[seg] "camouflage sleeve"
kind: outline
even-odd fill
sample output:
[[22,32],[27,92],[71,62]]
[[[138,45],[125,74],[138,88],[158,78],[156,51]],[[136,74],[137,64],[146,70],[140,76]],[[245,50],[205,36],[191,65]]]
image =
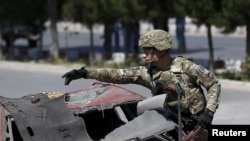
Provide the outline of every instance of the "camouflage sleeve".
[[192,62],[187,60],[187,64],[185,69],[187,69],[194,78],[195,79],[196,79],[197,84],[199,84],[203,86],[207,91],[207,104],[206,108],[214,112],[215,112],[219,105],[220,100],[221,86],[218,80],[214,75],[213,73],[208,70],[204,67],[200,65],[198,65]]
[[150,88],[150,84],[149,79],[146,79],[149,77],[147,72],[147,68],[142,66],[137,66],[139,67],[133,67],[126,69],[122,69],[104,68],[86,68],[87,70],[87,74],[86,78],[89,79],[94,79],[100,81],[109,83],[126,84],[130,83],[135,84],[139,84],[144,86]]

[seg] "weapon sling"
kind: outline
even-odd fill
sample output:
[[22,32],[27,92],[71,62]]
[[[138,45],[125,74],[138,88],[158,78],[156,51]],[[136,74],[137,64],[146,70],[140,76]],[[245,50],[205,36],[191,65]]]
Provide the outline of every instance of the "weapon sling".
[[[178,107],[177,106],[178,110],[178,141],[182,141],[182,128],[181,113],[181,98],[184,94],[184,91],[183,93],[182,88],[180,82],[181,76],[177,75],[176,76],[175,83],[175,87],[177,95]],[[152,69],[154,68],[150,67],[149,70],[150,77],[152,85],[155,86],[154,81],[153,83]]]
[[177,104],[178,108],[177,106],[178,110],[178,141],[182,141],[182,129],[181,114],[181,98],[183,95],[184,94],[181,87],[180,80],[181,79],[180,76],[177,76],[175,82],[176,91],[177,95],[178,105]]

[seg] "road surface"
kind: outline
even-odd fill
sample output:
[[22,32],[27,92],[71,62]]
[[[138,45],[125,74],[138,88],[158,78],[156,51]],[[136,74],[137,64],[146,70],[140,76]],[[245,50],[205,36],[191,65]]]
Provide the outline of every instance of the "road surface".
[[[64,73],[74,68],[80,68],[82,65],[71,65],[59,66],[47,64],[27,63],[13,62],[0,61],[0,95],[5,97],[16,98],[29,94],[35,94],[41,92],[67,92],[87,87],[96,81],[92,80],[86,80],[82,79],[73,81],[67,86],[64,85],[64,81],[61,77]],[[250,98],[250,83],[245,82],[225,80],[220,80],[222,85],[221,98],[221,102],[217,112],[216,113],[214,119],[213,124],[250,124],[250,114],[249,110],[250,104],[249,100]],[[142,86],[129,84],[130,85],[122,85],[124,87],[147,96],[150,96],[150,91]]]

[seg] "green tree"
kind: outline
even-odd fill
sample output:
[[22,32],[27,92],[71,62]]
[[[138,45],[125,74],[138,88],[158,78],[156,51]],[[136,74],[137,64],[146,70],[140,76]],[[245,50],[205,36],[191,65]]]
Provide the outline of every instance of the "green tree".
[[210,71],[214,72],[214,52],[212,36],[211,27],[217,18],[215,17],[217,16],[220,9],[217,8],[220,3],[220,1],[214,0],[208,0],[210,1],[204,0],[198,0],[200,1],[193,0],[189,0],[189,10],[188,15],[193,18],[194,18],[193,22],[197,25],[199,26],[203,24],[206,26],[207,30],[208,45],[209,51],[209,67]]
[[[0,1],[0,27],[2,27],[2,23],[5,12],[3,1]],[[2,49],[2,42],[3,44],[2,35],[2,28],[0,28],[0,60],[1,60],[3,56]]]
[[167,0],[163,1],[159,0],[154,1],[148,0],[143,0],[144,10],[143,20],[150,21],[148,22],[152,23],[154,28],[157,29],[162,29],[168,31],[169,31],[168,22],[169,19],[172,18],[176,18],[176,24],[182,23],[181,24],[181,28],[176,28],[176,32],[178,44],[178,51],[183,53],[186,51],[185,34],[184,36],[185,28],[185,21],[187,0]]
[[138,42],[140,34],[140,21],[142,18],[144,10],[143,12],[143,5],[144,7],[143,1],[137,0],[123,0],[123,4],[124,8],[122,12],[124,13],[120,19],[120,20],[122,23],[125,33],[124,39],[125,53],[126,59],[128,58],[129,50],[129,48],[133,50],[133,55],[134,53],[136,57],[137,56],[139,52]]
[[172,0],[164,0],[166,1],[158,0],[153,0],[155,1],[149,0],[142,0],[143,3],[145,7],[144,8],[144,14],[143,18],[148,21],[152,23],[155,29],[162,29],[168,31],[169,31],[168,22],[169,18],[174,17],[174,1]]
[[65,0],[47,0],[47,5],[46,9],[48,13],[47,18],[49,19],[50,23],[50,29],[52,42],[51,42],[49,58],[51,62],[58,60],[59,58],[59,52],[58,35],[57,26],[57,22],[62,19],[62,5],[64,4]]
[[48,0],[48,9],[49,13],[50,27],[52,42],[50,48],[50,60],[53,61],[58,60],[59,58],[59,48],[58,41],[57,24],[58,19],[57,6],[57,0]]
[[[238,26],[246,26],[246,55],[245,59],[246,65],[244,66],[249,66],[250,62],[250,19],[250,11],[249,9],[250,5],[250,1],[248,0],[219,0],[221,1],[220,6],[221,4],[221,13],[217,15],[219,16],[218,21],[216,21],[216,24],[219,26],[224,28],[223,33],[230,33],[234,31],[235,31]],[[248,78],[250,78],[250,67],[246,67],[245,70],[248,74]]]
[[224,27],[223,33],[230,33],[235,31],[238,26],[246,26],[246,50],[247,56],[250,56],[250,20],[249,22],[250,14],[249,8],[250,6],[250,1],[248,0],[221,0],[221,14],[223,14],[218,16],[221,16],[217,22],[217,25],[221,27]]
[[174,15],[176,22],[175,20],[176,28],[176,35],[178,50],[176,50],[180,53],[185,53],[186,51],[186,47],[185,30],[186,18],[186,14],[188,10],[187,8],[188,2],[189,1],[183,0],[175,0],[173,5],[174,7]]
[[[16,0],[12,0],[10,5],[10,2],[6,0],[2,0],[0,3],[1,3],[0,17],[1,27],[4,28],[9,28],[11,32],[12,31],[14,30],[14,26],[18,25],[31,27],[39,32],[43,32],[39,29],[42,29],[43,24],[47,19],[47,15],[46,8],[47,4],[42,0],[35,0],[37,1],[27,0],[20,1]],[[12,58],[13,54],[13,44],[15,39],[14,38],[14,34],[9,34],[10,37],[7,39],[7,43],[5,43],[9,46],[10,52],[10,58]]]
[[111,51],[112,41],[112,34],[114,27],[115,22],[118,22],[122,15],[123,15],[124,11],[124,9],[123,0],[101,0],[103,1],[99,1],[98,6],[98,14],[100,17],[99,21],[103,24],[104,24],[104,31],[103,35],[104,39],[104,43],[103,46],[106,52],[110,52]]
[[[125,34],[125,53],[127,57],[129,43],[128,39],[130,39],[129,35],[130,35],[128,31],[132,29],[130,24],[134,21],[139,22],[139,16],[140,8],[139,10],[140,5],[137,3],[140,1],[128,0],[101,0],[103,1],[95,0],[72,0],[67,2],[64,6],[64,13],[65,17],[71,19],[75,22],[80,22],[83,24],[87,25],[87,26],[90,30],[90,45],[92,49],[93,43],[93,37],[92,39],[93,33],[92,28],[95,23],[100,23],[104,24],[105,29],[104,32],[104,48],[106,52],[110,52],[111,50],[111,40],[113,24],[118,21],[122,23],[125,28],[126,32],[127,31]],[[94,52],[93,48],[91,52]],[[94,59],[89,59],[92,60]]]
[[83,24],[87,25],[87,27],[90,31],[90,58],[89,58],[91,62],[95,59],[94,50],[93,32],[93,28],[94,24],[98,22],[99,15],[98,14],[98,4],[99,0],[72,0],[70,1],[66,1],[66,2],[63,6],[63,12],[64,17],[75,22],[79,22]]

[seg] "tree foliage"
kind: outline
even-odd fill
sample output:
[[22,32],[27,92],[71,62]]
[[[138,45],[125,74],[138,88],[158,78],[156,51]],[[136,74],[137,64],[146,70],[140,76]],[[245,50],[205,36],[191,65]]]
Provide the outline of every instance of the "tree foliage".
[[224,29],[223,33],[230,33],[234,31],[235,31],[236,27],[246,25],[249,23],[250,11],[249,13],[250,1],[248,0],[220,0],[220,8],[221,13],[218,14],[217,20],[214,24],[221,27],[224,27]]
[[125,15],[125,11],[123,3],[124,5],[124,0],[101,0],[101,2],[100,0],[98,4],[97,2],[98,8],[98,12],[99,18],[98,22],[99,21],[102,23],[112,23],[112,24],[118,20],[124,15]]
[[88,26],[88,28],[92,28],[93,25],[98,22],[99,17],[98,14],[98,5],[97,7],[98,0],[69,0],[71,1],[67,1],[63,6],[63,13],[65,19],[70,20],[75,22],[79,22]]
[[[250,5],[250,1],[248,0],[221,0],[221,12],[219,15],[218,22],[214,24],[224,28],[223,33],[230,33],[234,31],[235,31],[238,26],[245,26],[246,28],[246,49],[245,66],[249,66],[250,62],[249,60],[250,56],[250,20],[249,22],[250,16],[250,11],[249,9]],[[249,73],[250,71],[249,67],[247,67],[244,69],[248,77],[250,75]]]
[[166,1],[158,0],[153,0],[155,1],[149,0],[142,0],[145,8],[144,7],[144,12],[143,19],[152,23],[153,23],[155,29],[156,28],[163,29],[167,31],[169,30],[168,27],[168,19],[172,17],[174,17],[174,1],[172,0],[164,0]]
[[[92,32],[93,25],[97,23],[103,24],[111,27],[113,23],[119,21],[123,23],[124,27],[127,31],[131,30],[139,21],[146,21],[153,23],[154,27],[168,30],[167,23],[169,18],[172,18],[182,16],[188,16],[194,19],[194,21],[198,26],[204,24],[208,27],[208,43],[210,56],[213,60],[213,47],[211,31],[209,34],[210,27],[213,25],[223,28],[223,33],[229,33],[234,31],[239,26],[246,26],[247,34],[246,44],[247,42],[246,50],[248,57],[250,54],[250,38],[248,34],[250,33],[250,20],[249,22],[250,14],[249,8],[250,6],[250,1],[248,0],[195,0],[164,0],[166,1],[158,0],[82,0],[58,0],[58,16],[62,16],[62,19],[66,20],[70,20],[74,22],[79,22],[87,26]],[[48,18],[48,4],[42,0],[38,0],[34,1],[30,0],[12,0],[11,3],[6,0],[0,0],[0,24],[3,24],[3,19],[9,23],[32,24],[38,22],[43,23],[50,18]],[[90,33],[90,38],[93,40],[93,33]],[[125,42],[129,39],[131,37],[126,37]],[[93,41],[90,41],[91,46],[93,45]],[[125,43],[126,48],[129,43]],[[106,35],[110,37],[110,34]]]
[[194,0],[190,0],[189,3],[193,3],[188,5],[190,10],[191,11],[187,11],[187,15],[188,15],[193,18],[193,22],[198,26],[202,25],[203,24],[206,26],[207,30],[208,45],[209,51],[209,67],[210,71],[214,72],[214,53],[212,36],[211,27],[216,20],[217,20],[216,18],[218,14],[220,11],[220,9],[218,9],[218,5],[220,4],[220,1],[214,0],[208,0],[210,1],[204,0],[200,0],[198,1]]
[[[31,32],[37,33],[42,32],[43,27],[44,23],[47,19],[48,15],[47,14],[47,4],[46,2],[45,4],[43,0],[38,0],[34,1],[30,0],[26,0],[20,1],[16,0],[10,1],[12,2],[5,0],[1,0],[0,5],[0,21],[1,29],[8,32],[8,35],[5,36],[5,40],[8,47],[9,53],[9,58],[13,58],[13,49],[14,45],[15,37],[13,33],[15,27],[19,26],[20,28],[24,28],[28,27],[34,31]],[[29,41],[31,41],[30,38]],[[2,32],[1,35],[2,37]]]
[[48,15],[47,8],[47,3],[46,3],[42,0],[35,0],[37,1],[29,0],[21,0],[23,1],[17,0],[12,0],[10,5],[10,1],[6,0],[1,0],[1,3],[3,7],[4,8],[0,10],[4,14],[0,14],[1,18],[2,19],[3,19],[12,23],[18,23],[26,25],[32,25],[38,21],[43,24],[47,19]]

